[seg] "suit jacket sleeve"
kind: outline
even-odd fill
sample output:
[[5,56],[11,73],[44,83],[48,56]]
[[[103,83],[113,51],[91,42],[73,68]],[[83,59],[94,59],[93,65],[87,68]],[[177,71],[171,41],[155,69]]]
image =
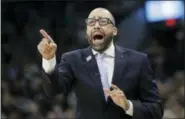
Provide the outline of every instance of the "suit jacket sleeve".
[[64,93],[62,94],[66,95],[71,91],[73,83],[74,83],[74,78],[75,80],[73,73],[73,72],[70,65],[68,56],[66,55],[68,54],[64,54],[63,56],[62,54],[61,60],[59,65],[56,65],[54,71],[53,71],[50,73],[45,73],[45,71],[43,71],[44,73],[45,79],[44,77],[43,87],[45,92],[47,96],[52,97],[50,96],[54,96],[59,93]]
[[139,99],[137,100],[131,100],[133,104],[134,109],[133,115],[133,119],[161,119],[163,115],[163,107],[162,107],[159,94],[155,79],[151,68],[148,61],[147,56],[145,56],[142,61],[141,68],[140,78]]

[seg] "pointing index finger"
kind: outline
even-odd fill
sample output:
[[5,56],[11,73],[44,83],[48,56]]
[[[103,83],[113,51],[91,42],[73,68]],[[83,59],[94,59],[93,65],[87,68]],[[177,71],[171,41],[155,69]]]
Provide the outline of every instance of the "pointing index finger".
[[40,32],[43,37],[51,41],[52,39],[51,38],[45,30],[41,29]]

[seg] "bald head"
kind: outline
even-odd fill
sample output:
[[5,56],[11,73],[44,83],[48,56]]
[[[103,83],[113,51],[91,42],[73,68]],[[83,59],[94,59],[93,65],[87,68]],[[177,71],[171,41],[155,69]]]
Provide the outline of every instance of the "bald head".
[[110,11],[104,8],[95,8],[95,9],[91,11],[88,17],[89,18],[101,17],[108,18],[111,20],[114,25],[115,25],[115,20],[113,16]]

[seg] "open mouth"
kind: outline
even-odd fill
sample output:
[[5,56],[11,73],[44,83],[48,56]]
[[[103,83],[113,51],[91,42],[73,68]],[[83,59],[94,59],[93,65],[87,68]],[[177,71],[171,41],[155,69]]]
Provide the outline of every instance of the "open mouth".
[[102,40],[104,38],[103,34],[97,33],[99,34],[94,34],[93,36],[93,40]]

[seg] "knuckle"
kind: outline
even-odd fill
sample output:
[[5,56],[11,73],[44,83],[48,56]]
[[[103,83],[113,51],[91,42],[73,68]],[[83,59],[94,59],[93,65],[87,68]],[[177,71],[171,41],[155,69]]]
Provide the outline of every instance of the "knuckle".
[[42,41],[44,41],[49,40],[47,38],[43,38]]

